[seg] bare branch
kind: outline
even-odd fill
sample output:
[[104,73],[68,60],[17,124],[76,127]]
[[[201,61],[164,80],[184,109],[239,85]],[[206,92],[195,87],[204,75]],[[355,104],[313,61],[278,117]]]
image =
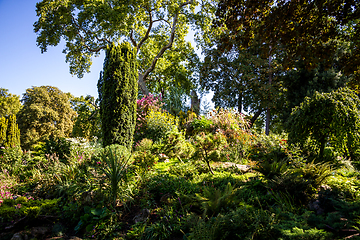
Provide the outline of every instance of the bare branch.
[[[180,11],[178,12],[177,12],[173,18],[172,28],[171,31],[169,41],[167,45],[163,46],[159,52],[153,60],[151,65],[145,72],[143,76],[143,81],[146,82],[146,79],[150,73],[151,72],[153,71],[158,60],[164,53],[166,50],[171,48],[175,37],[176,24],[177,24],[179,13],[180,15]],[[185,6],[194,2],[191,0],[180,5],[180,9]]]

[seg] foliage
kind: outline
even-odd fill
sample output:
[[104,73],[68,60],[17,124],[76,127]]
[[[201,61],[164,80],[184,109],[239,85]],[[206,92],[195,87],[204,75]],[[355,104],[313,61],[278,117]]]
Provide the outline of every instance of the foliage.
[[71,102],[75,111],[76,111],[77,115],[74,121],[74,126],[72,132],[72,137],[78,137],[85,138],[91,141],[94,137],[101,138],[100,125],[100,119],[98,101],[93,98],[95,97],[89,96],[85,97],[81,96],[79,97],[72,97]]
[[16,117],[15,115],[11,115],[8,117],[1,117],[0,120],[0,147],[11,147],[20,146],[20,131],[16,122]]
[[135,128],[134,139],[136,141],[140,141],[145,136],[147,127],[146,121],[146,117],[150,111],[151,109],[156,110],[160,110],[160,109],[163,104],[161,96],[155,96],[151,94],[148,95],[138,100],[137,101],[137,109],[136,107],[137,115],[136,124]]
[[71,133],[73,125],[73,119],[75,116],[75,112],[71,107],[68,96],[57,88],[52,86],[42,86],[40,87],[34,87],[27,89],[22,99],[23,105],[17,116],[19,127],[21,134],[21,146],[26,149],[29,149],[39,141],[44,141],[52,135],[55,137],[69,137]]
[[125,147],[120,145],[110,145],[105,148],[103,153],[101,155],[102,162],[103,166],[101,169],[106,176],[110,183],[111,198],[115,204],[116,201],[119,194],[119,186],[126,178],[126,174],[127,166],[131,157],[129,150]]
[[59,158],[59,159],[65,162],[67,162],[67,160],[70,156],[71,150],[71,142],[65,138],[58,137],[56,138],[52,136],[51,136],[45,141],[44,150],[44,154],[51,154],[49,155],[56,154]]
[[303,146],[308,139],[308,138],[313,141],[314,146],[318,153],[320,160],[323,156],[324,150],[327,143],[334,147],[335,149],[351,156],[354,153],[359,140],[358,130],[360,125],[359,112],[358,107],[360,103],[358,96],[350,90],[346,88],[339,88],[338,90],[328,93],[321,93],[317,92],[310,98],[305,98],[305,101],[299,106],[294,109],[289,120],[289,139],[293,143],[299,143]]
[[305,97],[311,97],[316,91],[328,93],[341,87],[344,87],[347,81],[348,81],[348,77],[344,76],[339,70],[334,67],[329,69],[324,68],[324,66],[319,66],[313,69],[306,69],[302,61],[300,61],[296,64],[296,68],[290,70],[282,77],[282,81],[286,89],[285,93],[285,103],[280,114],[283,122],[287,123],[286,122],[291,113],[292,109],[300,105],[304,101]]
[[204,116],[200,116],[196,118],[194,118],[188,122],[189,127],[187,129],[187,134],[190,135],[195,135],[199,133],[200,132],[211,132],[213,129],[213,122],[209,119]]
[[167,136],[164,140],[165,146],[163,149],[163,153],[169,157],[171,158],[175,157],[181,161],[186,161],[191,158],[194,152],[194,148],[190,141],[186,140],[184,131],[179,131],[178,128],[173,128],[173,130],[169,132],[167,132]]
[[226,144],[226,137],[220,132],[206,134],[203,132],[195,136],[195,137],[193,141],[194,146],[196,150],[195,149],[194,158],[197,160],[203,160],[207,165],[209,170],[213,175],[213,172],[210,166],[210,161],[217,161],[221,160],[221,152]]
[[[91,68],[91,58],[99,56],[101,50],[106,49],[108,44],[126,43],[131,44],[136,48],[135,56],[138,60],[140,87],[144,95],[148,95],[149,91],[145,85],[145,79],[148,85],[155,85],[159,82],[163,85],[170,85],[174,82],[188,89],[191,85],[191,74],[189,61],[194,58],[195,53],[192,46],[184,40],[188,30],[189,22],[187,18],[195,10],[195,1],[184,2],[179,0],[165,1],[130,1],[125,4],[121,2],[106,2],[98,0],[91,2],[81,2],[74,0],[67,2],[51,2],[44,0],[36,3],[36,11],[38,19],[34,24],[34,31],[38,34],[37,43],[42,52],[46,52],[49,46],[57,46],[63,38],[67,42],[63,52],[66,54],[66,60],[70,65],[70,72],[80,77]],[[158,86],[159,90],[165,86]]]
[[320,186],[326,182],[327,178],[331,176],[331,168],[330,164],[326,163],[319,163],[309,162],[311,163],[306,163],[299,167],[294,169],[289,169],[280,175],[273,176],[273,177],[268,184],[269,188],[276,192],[282,192],[288,194],[293,197],[297,204],[303,204],[308,202],[316,194],[317,190]]
[[21,108],[20,97],[17,95],[13,95],[15,94],[8,93],[8,89],[0,88],[0,118],[4,117],[8,117],[11,115],[16,115],[19,111]]
[[199,207],[203,212],[203,216],[216,217],[220,212],[228,210],[236,205],[235,194],[236,190],[232,187],[229,181],[223,192],[219,189],[208,187],[204,187],[202,194],[196,193],[194,197],[187,197],[193,200],[189,203],[195,207]]
[[130,148],[132,144],[136,120],[136,100],[138,92],[137,75],[137,64],[135,58],[135,50],[128,44],[124,44],[117,46],[113,43],[107,50],[104,62],[104,70],[98,82],[98,87],[100,106],[100,113],[103,142],[104,146],[107,146],[113,144],[119,144]]
[[244,205],[225,215],[220,215],[215,218],[210,219],[208,222],[200,221],[195,225],[190,234],[188,239],[213,239],[211,240],[220,239],[277,239],[278,231],[274,227],[277,223],[275,216],[266,210],[252,208],[251,206]]
[[158,158],[154,153],[153,155],[151,149],[152,151],[153,141],[150,139],[145,138],[135,145],[135,151],[133,156],[134,160],[135,161],[131,164],[135,167],[135,171],[140,177],[144,177],[153,166],[157,163],[158,159]]
[[1,153],[0,157],[1,167],[2,171],[6,171],[8,174],[16,176],[17,174],[18,176],[21,171],[21,166],[23,158],[23,153],[20,147],[18,146],[14,146],[16,147],[6,147],[1,149]]
[[178,122],[177,118],[166,112],[158,111],[154,110],[150,110],[146,117],[146,132],[145,137],[151,139],[155,142],[158,141],[167,136],[168,132],[173,131],[176,127],[177,129]]
[[31,219],[36,219],[41,213],[42,215],[49,214],[58,214],[59,211],[58,206],[59,199],[34,200],[31,196],[29,199],[25,197],[19,197],[15,200],[11,199],[6,199],[0,207],[0,216],[1,221],[10,221],[20,217],[27,217]]
[[359,3],[355,1],[345,3],[338,0],[328,0],[320,2],[314,1],[283,1],[279,2],[273,1],[262,1],[258,2],[248,1],[220,0],[219,2],[214,25],[221,28],[226,27],[229,31],[227,35],[223,37],[222,45],[225,50],[235,45],[242,49],[245,49],[257,43],[261,35],[261,41],[265,43],[260,46],[260,52],[266,55],[273,46],[284,48],[285,54],[282,62],[284,69],[292,68],[298,59],[303,59],[307,68],[314,68],[319,63],[326,62],[325,67],[331,66],[333,59],[328,57],[333,55],[337,52],[336,39],[345,39],[350,42],[351,49],[347,53],[340,56],[340,64],[346,74],[354,72],[358,67],[358,50],[355,45],[357,41],[355,37],[358,33],[359,29],[353,26],[359,19],[356,9],[359,7]]

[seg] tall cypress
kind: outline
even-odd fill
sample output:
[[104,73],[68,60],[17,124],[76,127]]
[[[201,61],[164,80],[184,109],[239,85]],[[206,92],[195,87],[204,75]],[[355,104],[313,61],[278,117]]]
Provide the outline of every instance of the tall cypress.
[[104,62],[103,72],[100,74],[100,78],[98,82],[98,89],[100,104],[100,115],[103,141],[104,147],[113,144],[119,144],[130,148],[132,144],[136,121],[136,101],[138,93],[138,73],[135,50],[131,46],[129,43],[124,43],[117,46],[113,44],[107,48],[106,55]]
[[4,147],[6,140],[7,126],[8,121],[5,117],[1,117],[0,120],[0,147]]
[[14,115],[10,115],[8,119],[8,123],[7,127],[6,138],[5,147],[11,147],[20,146],[20,131],[16,122],[16,116]]

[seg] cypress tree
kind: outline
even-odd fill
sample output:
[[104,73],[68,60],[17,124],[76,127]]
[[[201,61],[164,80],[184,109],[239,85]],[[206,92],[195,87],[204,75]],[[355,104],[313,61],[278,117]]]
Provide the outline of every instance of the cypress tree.
[[20,146],[20,131],[16,122],[16,117],[15,115],[11,115],[10,117],[9,115],[8,121],[6,134],[6,138],[5,147],[11,147]]
[[104,62],[103,72],[100,74],[100,78],[98,84],[98,89],[100,104],[100,115],[103,141],[104,147],[113,144],[118,144],[130,148],[132,144],[136,121],[136,102],[138,91],[138,72],[135,51],[128,42],[123,44],[116,46],[113,44],[107,48],[106,55]]
[[4,147],[6,140],[7,126],[7,122],[8,122],[6,118],[5,117],[1,117],[0,120],[0,147]]

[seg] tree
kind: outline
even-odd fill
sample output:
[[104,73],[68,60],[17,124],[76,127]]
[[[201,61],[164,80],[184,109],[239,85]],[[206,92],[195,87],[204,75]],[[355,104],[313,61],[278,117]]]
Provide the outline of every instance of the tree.
[[325,69],[323,65],[319,64],[316,68],[312,69],[306,69],[302,61],[299,61],[294,69],[288,71],[281,77],[284,88],[286,89],[285,94],[285,101],[282,108],[279,109],[279,114],[283,122],[287,122],[293,108],[300,105],[304,101],[305,97],[311,97],[316,91],[320,93],[328,93],[333,91],[341,87],[345,87],[346,83],[350,80],[347,76],[345,76],[335,67],[329,69]]
[[312,140],[318,152],[320,159],[323,155],[326,144],[328,144],[338,150],[351,156],[359,146],[360,134],[359,136],[360,124],[360,113],[359,109],[360,103],[359,97],[353,92],[347,88],[340,88],[329,93],[323,93],[317,92],[311,97],[306,97],[304,101],[292,111],[289,121],[289,140],[293,143],[299,143],[300,145],[304,145],[308,139]]
[[133,49],[129,43],[124,43],[117,46],[113,43],[107,50],[104,65],[104,69],[101,75],[98,83],[98,87],[100,106],[100,110],[101,126],[104,146],[115,144],[123,145],[129,149],[132,147],[133,138],[136,122],[136,101],[138,93],[138,86],[137,81],[138,77],[137,68],[137,63],[135,57],[136,49]]
[[20,132],[18,126],[16,122],[16,117],[15,115],[11,115],[8,117],[1,117],[0,120],[0,146],[3,147],[11,147],[20,146]]
[[[47,51],[47,46],[57,46],[63,38],[67,44],[63,52],[66,54],[66,61],[70,63],[70,72],[80,77],[90,69],[92,56],[98,56],[101,50],[105,50],[110,43],[129,42],[136,48],[136,53],[139,63],[139,85],[143,94],[147,96],[149,92],[145,84],[151,78],[150,73],[154,71],[155,67],[163,55],[171,59],[184,55],[183,52],[193,52],[191,45],[185,43],[184,39],[188,30],[188,21],[187,16],[193,12],[196,4],[194,0],[187,1],[183,0],[131,0],[127,1],[99,0],[86,1],[70,0],[66,1],[44,0],[36,4],[38,20],[34,24],[34,30],[38,34],[37,43],[42,53]],[[165,52],[174,46],[177,50],[166,56]],[[183,62],[178,62],[173,66],[183,66]],[[163,66],[162,70],[169,69]]]
[[13,95],[15,94],[8,93],[8,89],[0,88],[0,118],[3,117],[7,117],[11,115],[16,115],[18,111],[19,111],[21,107],[20,98],[18,95]]
[[44,141],[50,137],[48,136],[59,137],[69,137],[72,131],[73,125],[73,120],[76,114],[74,110],[71,107],[68,95],[64,93],[57,88],[52,86],[42,86],[40,87],[34,87],[27,89],[22,99],[23,105],[17,116],[18,118],[18,122],[21,134],[21,143],[23,148],[30,149],[35,144],[40,141]]
[[[268,59],[262,57],[255,47],[250,48],[243,50],[236,49],[235,47],[227,51],[220,50],[218,46],[209,45],[204,52],[206,56],[204,61],[201,66],[200,71],[200,85],[207,90],[212,90],[214,93],[213,100],[216,107],[237,108],[240,113],[243,109],[254,114],[250,122],[251,126],[259,116],[268,106],[275,108],[281,85],[273,78],[273,83],[269,86],[268,78],[269,72]],[[275,60],[273,64],[275,72],[277,66]]]
[[94,97],[90,96],[85,96],[75,97],[71,96],[71,100],[72,108],[76,111],[77,115],[74,121],[74,124],[72,132],[72,137],[81,137],[86,139],[91,140],[95,137],[99,138],[101,136],[100,115],[99,109],[98,102]]
[[344,40],[348,42],[350,50],[339,57],[339,61],[345,74],[349,74],[359,70],[360,61],[358,43],[360,12],[360,1],[350,0],[324,0],[320,1],[312,0],[283,0],[279,1],[271,0],[264,0],[258,1],[250,0],[220,0],[216,14],[217,18],[214,22],[217,27],[225,26],[230,30],[230,34],[222,39],[224,48],[230,48],[235,42],[240,43],[241,47],[246,48],[259,39],[265,43],[262,47],[264,54],[268,53],[270,48],[275,44],[283,47],[286,53],[283,60],[283,65],[284,69],[292,68],[299,59],[303,60],[306,67],[311,68],[316,67],[318,63],[322,63],[326,67],[331,66],[332,60],[329,56],[332,56],[338,49],[337,40]]

